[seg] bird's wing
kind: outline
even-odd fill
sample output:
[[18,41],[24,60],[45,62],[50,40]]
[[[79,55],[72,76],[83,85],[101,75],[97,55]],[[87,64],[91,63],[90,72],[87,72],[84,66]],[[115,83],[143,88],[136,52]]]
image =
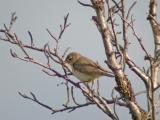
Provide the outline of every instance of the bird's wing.
[[76,70],[85,74],[100,75],[98,76],[102,75],[105,75],[107,71],[106,71],[101,67],[97,64],[91,60],[83,56],[81,56],[73,65],[73,66],[75,69]]

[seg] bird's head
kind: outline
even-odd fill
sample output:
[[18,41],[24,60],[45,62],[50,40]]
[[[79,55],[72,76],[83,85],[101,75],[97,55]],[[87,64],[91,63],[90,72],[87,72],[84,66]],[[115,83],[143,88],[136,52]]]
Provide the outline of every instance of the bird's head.
[[79,59],[81,55],[80,54],[75,52],[70,52],[72,53],[68,54],[65,60],[65,63],[70,64],[68,65],[73,66],[74,63]]

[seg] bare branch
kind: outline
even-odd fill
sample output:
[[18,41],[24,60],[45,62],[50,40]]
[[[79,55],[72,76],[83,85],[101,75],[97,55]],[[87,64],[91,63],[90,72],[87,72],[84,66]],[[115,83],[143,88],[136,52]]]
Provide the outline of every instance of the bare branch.
[[52,34],[49,29],[46,29],[49,34],[56,42],[57,43],[58,42],[57,38],[53,35]]
[[145,48],[142,42],[142,40],[139,36],[138,38],[137,32],[136,34],[134,27],[133,20],[131,17],[131,24],[127,23],[131,28],[133,32],[133,34],[137,39],[142,49],[145,53],[147,57],[150,56],[146,49]]
[[23,94],[20,92],[18,92],[19,95],[26,99],[28,99],[34,102],[35,102],[40,105],[52,111],[53,112],[55,112],[55,110],[51,109],[53,108],[39,101],[34,94],[35,93],[30,92],[31,96],[32,97],[26,96],[28,95]]
[[67,95],[67,100],[65,104],[67,107],[70,101],[70,90],[69,92],[70,88],[68,84],[68,81],[65,82],[65,83]]
[[133,34],[137,39],[142,49],[145,53],[148,58],[149,58],[150,55],[149,54],[142,43],[142,41],[140,37],[138,37],[137,33],[136,33],[134,28],[133,19],[131,17],[131,23],[129,23],[120,15],[119,15],[122,20],[132,29],[133,33]]
[[77,102],[74,96],[74,89],[73,91],[74,87],[72,85],[71,90],[71,95],[73,100],[76,105],[81,105],[78,103]]
[[122,8],[121,12],[123,20],[122,19],[122,24],[123,28],[122,26],[123,35],[124,45],[124,50],[126,50],[127,51],[129,43],[128,40],[127,27],[127,25],[125,21],[126,21],[126,17],[125,8],[124,0],[121,0]]
[[110,8],[109,3],[110,2],[106,1],[108,8],[108,10],[110,17],[111,24],[112,28],[113,36],[114,38],[112,39],[114,39],[116,48],[118,52],[119,53],[122,60],[121,62],[121,66],[125,66],[124,65],[123,63],[124,63],[123,59],[123,55],[120,49],[117,36],[115,29],[114,24],[112,17],[112,15],[110,11]]
[[30,36],[31,45],[33,48],[34,44],[33,41],[33,37],[30,31],[28,31],[29,36]]
[[[123,98],[124,96],[124,101],[128,103],[129,102],[133,102],[131,103],[135,104],[133,105],[138,107],[140,112],[142,113],[135,100],[134,94],[132,88],[132,87],[127,77],[122,70],[121,64],[120,66],[117,61],[114,53],[112,44],[111,39],[110,32],[108,24],[105,19],[105,15],[104,0],[91,0],[93,6],[94,6],[97,16],[97,18],[102,37],[105,50],[107,58],[109,65],[109,66],[114,73],[115,74],[115,78],[118,88],[118,90],[122,96]],[[137,118],[138,120],[138,112],[134,112],[136,113],[131,113],[133,118]],[[132,106],[130,105],[128,107],[132,112]],[[124,36],[124,40],[125,39],[128,37]],[[126,24],[125,22],[122,23]],[[141,111],[145,112],[144,110]],[[126,33],[125,31],[124,35]],[[126,31],[125,27],[124,28]]]
[[[154,38],[154,46],[155,44],[154,53],[154,58],[156,59],[158,51],[160,50],[160,26],[157,21],[157,0],[150,0],[149,9],[149,14],[147,19],[148,19],[151,25],[152,30]],[[156,120],[156,116],[155,103],[154,88],[156,88],[158,84],[157,85],[158,81],[158,74],[159,68],[157,65],[156,67],[154,61],[151,61],[150,72],[151,70],[151,80],[150,91],[149,93],[151,98],[150,99],[150,105],[149,103],[150,109],[152,112],[151,116],[153,120]]]
[[129,104],[131,107],[131,109],[130,109],[132,113],[134,113],[136,117],[136,120],[143,120],[141,115],[141,111],[140,111],[138,106],[136,106],[133,102],[129,102]]
[[127,13],[126,18],[127,20],[129,18],[131,11],[135,5],[136,5],[137,1],[134,1],[130,7]]
[[117,120],[119,120],[119,118],[116,111],[116,103],[118,100],[117,95],[115,98],[114,93],[115,88],[113,89],[112,90],[112,94],[111,95],[114,102],[113,107],[114,113],[117,118]]
[[[84,85],[84,82],[79,82],[77,83],[68,76],[74,75],[70,72],[65,64],[64,60],[69,49],[68,47],[61,55],[60,52],[61,49],[60,42],[66,30],[70,25],[68,22],[69,13],[65,16],[63,23],[59,25],[59,30],[58,35],[54,35],[49,29],[46,29],[52,41],[53,38],[55,44],[51,48],[49,43],[44,44],[42,48],[35,46],[32,33],[28,30],[29,40],[29,44],[25,44],[22,39],[19,38],[16,33],[12,32],[11,28],[12,28],[14,22],[16,21],[17,17],[13,12],[9,26],[4,24],[4,28],[0,30],[1,35],[0,40],[16,45],[22,52],[24,55],[20,56],[15,52],[11,50],[10,51],[11,56],[17,59],[37,65],[41,67],[43,72],[48,75],[52,77],[59,77],[62,81],[59,85],[65,85],[66,89],[67,95],[66,103],[63,103],[61,108],[56,109],[42,102],[36,97],[34,93],[30,92],[29,96],[20,92],[19,91],[19,95],[24,98],[30,100],[51,111],[53,114],[61,112],[71,112],[80,108],[89,106],[90,105],[96,105],[98,108],[112,119],[115,120],[119,120],[116,109],[116,105],[122,106],[128,108],[134,120],[145,120],[153,116],[153,120],[156,120],[155,113],[155,109],[156,103],[154,97],[154,92],[160,87],[160,83],[157,78],[160,61],[160,25],[157,19],[157,14],[156,10],[157,6],[157,0],[150,0],[149,12],[148,19],[151,25],[153,33],[155,46],[155,54],[152,58],[146,49],[141,39],[136,32],[134,25],[134,21],[131,15],[131,21],[128,22],[132,10],[136,3],[135,0],[126,12],[125,5],[126,5],[124,0],[110,0],[90,0],[92,4],[87,4],[77,0],[80,5],[94,9],[96,13],[92,18],[96,25],[98,30],[102,37],[106,55],[107,59],[107,64],[110,69],[114,75],[117,85],[115,87],[120,96],[116,97],[112,93],[112,99],[108,99],[102,96],[99,90],[100,87],[98,82],[96,91]],[[127,52],[129,45],[128,32],[128,28],[130,28],[133,35],[136,39],[141,47],[146,56],[145,55],[145,60],[149,60],[150,64],[148,70],[142,69],[137,65],[134,62],[130,57]],[[132,86],[129,80],[129,76],[125,72],[125,67],[126,63],[129,67],[131,71],[132,70],[137,76],[141,78],[144,83],[147,90],[139,92],[135,94],[132,89]],[[147,112],[139,106],[135,97],[143,93],[147,93],[147,99],[150,103],[150,107]],[[43,63],[36,59],[36,57],[29,55],[28,49],[42,54],[46,61]],[[75,88],[81,91],[83,96],[88,100],[83,103],[79,103],[79,102],[75,95]],[[119,24],[119,19],[116,19],[118,14],[121,18],[122,28],[120,31],[116,31],[120,28],[117,28],[117,21]],[[108,18],[106,17],[105,10],[108,10]],[[69,105],[70,101],[72,101],[74,105]],[[121,41],[118,40],[122,40],[123,47],[120,45]],[[113,109],[108,105],[113,104]],[[57,65],[61,69],[55,69]],[[108,9],[104,8],[107,7]]]
[[62,36],[66,28],[70,26],[72,24],[70,23],[68,24],[67,22],[69,14],[69,12],[64,18],[64,25],[62,25],[64,26],[60,25],[61,30],[59,35],[58,40],[61,39]]
[[65,108],[64,109],[56,110],[57,111],[53,113],[53,114],[57,112],[62,112],[68,110],[70,111],[68,112],[71,112],[79,108],[84,107],[91,105],[95,105],[93,103],[89,102],[90,103],[85,103],[80,105],[74,106],[64,106]]
[[125,57],[126,62],[130,69],[136,73],[143,81],[147,89],[148,87],[148,82],[150,78],[145,72],[142,72],[144,71],[140,68],[132,61],[127,53],[128,52],[123,52]]
[[16,12],[12,12],[14,13],[11,13],[11,18],[9,27],[8,31],[10,31],[13,25],[17,19]]
[[[121,7],[119,5],[120,2],[121,4],[121,0],[119,3],[115,1],[116,0],[112,0],[112,1],[119,10],[121,10]],[[108,2],[107,0],[105,1]]]
[[17,54],[10,49],[10,53],[12,56],[12,57],[16,58],[17,56]]
[[93,6],[89,4],[84,3],[79,0],[78,1],[78,3],[83,6],[88,7],[94,8],[93,7]]

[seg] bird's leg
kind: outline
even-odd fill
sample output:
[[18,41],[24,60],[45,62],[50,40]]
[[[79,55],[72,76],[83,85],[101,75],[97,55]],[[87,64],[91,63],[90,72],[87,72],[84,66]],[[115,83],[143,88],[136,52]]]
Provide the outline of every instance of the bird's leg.
[[100,95],[100,84],[98,79],[97,82],[97,86],[96,91],[97,95]]

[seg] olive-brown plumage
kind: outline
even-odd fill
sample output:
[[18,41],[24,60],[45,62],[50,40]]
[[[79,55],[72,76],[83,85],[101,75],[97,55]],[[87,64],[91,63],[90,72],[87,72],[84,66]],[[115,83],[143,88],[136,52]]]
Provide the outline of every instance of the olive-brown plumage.
[[75,77],[76,77],[82,82],[90,82],[95,80],[102,76],[108,76],[113,77],[113,74],[112,73],[107,71],[96,63],[88,58],[81,55],[81,54],[74,52],[72,52],[66,57],[65,62],[66,64]]

